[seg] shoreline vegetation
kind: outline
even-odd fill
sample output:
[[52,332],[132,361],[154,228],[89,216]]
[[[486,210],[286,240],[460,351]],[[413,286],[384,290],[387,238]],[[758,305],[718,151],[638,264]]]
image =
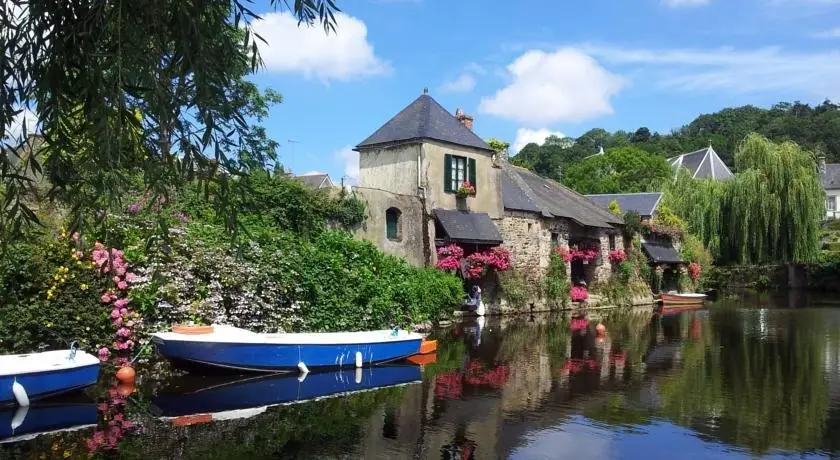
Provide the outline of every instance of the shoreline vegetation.
[[414,268],[401,259],[383,253],[368,242],[354,239],[345,229],[364,222],[364,205],[351,195],[331,196],[324,191],[311,190],[287,176],[259,172],[242,179],[237,185],[250,190],[237,205],[242,231],[231,237],[218,216],[206,204],[197,185],[189,185],[169,200],[155,199],[140,193],[120,212],[109,213],[98,234],[80,235],[62,230],[64,222],[53,214],[40,216],[44,225],[27,230],[23,236],[9,243],[0,266],[0,342],[1,352],[29,352],[48,347],[63,347],[73,340],[100,353],[131,350],[144,335],[177,323],[223,322],[257,331],[340,331],[402,327],[448,318],[463,298],[461,279],[433,268]]

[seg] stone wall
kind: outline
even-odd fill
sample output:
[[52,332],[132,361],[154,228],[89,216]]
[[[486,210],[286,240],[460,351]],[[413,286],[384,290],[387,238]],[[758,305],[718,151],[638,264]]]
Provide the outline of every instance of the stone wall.
[[538,214],[512,211],[506,211],[504,218],[495,221],[504,241],[504,245],[511,253],[512,266],[530,283],[535,283],[544,275],[549,263],[549,252],[551,248],[551,232],[545,219],[541,219]]
[[624,250],[624,239],[620,232],[612,230],[600,229],[598,236],[600,241],[601,263],[596,267],[593,281],[597,281],[604,282],[608,281],[613,267],[609,259],[610,245],[610,234],[614,234],[614,250]]
[[[422,202],[417,196],[395,194],[381,190],[357,187],[352,190],[359,199],[366,203],[366,222],[353,232],[356,237],[370,241],[386,253],[405,258],[410,264],[423,267],[426,263],[426,247],[427,243],[424,237],[423,227],[426,223],[427,217],[423,210]],[[396,208],[400,211],[398,239],[387,239],[386,230],[386,211],[391,208]]]

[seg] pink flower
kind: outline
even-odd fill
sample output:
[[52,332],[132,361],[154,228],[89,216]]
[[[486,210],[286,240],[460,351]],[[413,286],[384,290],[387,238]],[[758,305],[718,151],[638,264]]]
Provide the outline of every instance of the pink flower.
[[131,336],[131,332],[128,328],[122,327],[116,331],[118,332],[116,333],[118,337],[127,338]]
[[110,294],[106,292],[100,297],[101,303],[105,304],[110,303],[111,299],[111,298]]
[[107,403],[101,403],[97,405],[97,410],[101,412],[107,412],[109,409],[109,405],[108,407]]
[[588,291],[585,287],[581,286],[575,286],[571,288],[570,295],[572,302],[580,302],[586,300],[588,297]]
[[114,308],[111,313],[110,317],[113,319],[115,319],[120,318],[121,314],[120,309],[118,308]]
[[125,342],[125,344],[127,349],[130,349],[134,347],[134,343],[133,340],[129,340]]
[[128,272],[126,273],[125,274],[125,280],[130,283],[134,282],[135,278],[136,280],[136,276],[134,273]]
[[128,284],[124,281],[119,281],[121,282],[117,283],[117,287],[121,290],[125,290],[128,288]]
[[103,361],[107,360],[110,355],[110,351],[105,347],[101,347],[98,352],[98,356],[101,361]]
[[117,284],[121,282],[122,281],[120,277],[118,276],[114,276],[113,279],[114,283]]
[[127,308],[122,308],[120,309],[120,313],[122,316],[126,316],[128,313],[128,312]]
[[120,298],[119,300],[118,298],[114,304],[115,308],[121,309],[126,307],[129,303],[129,299],[125,298]]
[[123,321],[123,319],[119,317],[116,318],[112,320],[112,322],[115,326],[119,327],[122,325]]

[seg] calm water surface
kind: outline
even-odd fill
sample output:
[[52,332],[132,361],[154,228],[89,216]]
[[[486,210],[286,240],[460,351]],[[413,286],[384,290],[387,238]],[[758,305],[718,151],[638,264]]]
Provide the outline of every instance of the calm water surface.
[[[0,458],[87,458],[92,450],[95,456],[146,459],[354,458],[387,459],[414,458],[447,459],[661,458],[832,457],[840,454],[840,308],[833,301],[784,297],[713,303],[708,309],[661,317],[643,311],[591,314],[586,328],[573,331],[569,319],[558,315],[539,315],[462,323],[437,333],[440,340],[436,362],[422,367],[389,367],[309,375],[302,383],[294,376],[256,378],[171,376],[165,362],[147,364],[137,389],[119,387],[108,378],[97,388],[56,405],[32,407],[23,422],[50,421],[41,431],[62,430],[0,445]],[[0,411],[0,424],[10,424],[15,411]],[[600,320],[607,328],[606,337],[598,337],[594,328]],[[0,437],[9,430],[0,426]]]

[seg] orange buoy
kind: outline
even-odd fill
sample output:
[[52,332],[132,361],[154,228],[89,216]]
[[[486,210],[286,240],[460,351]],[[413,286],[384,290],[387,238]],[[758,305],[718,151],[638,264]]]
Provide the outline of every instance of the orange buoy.
[[120,383],[117,389],[120,395],[124,397],[127,397],[134,393],[135,388],[133,383]]
[[132,367],[127,365],[119,369],[116,374],[117,379],[121,382],[126,383],[133,383],[135,379],[136,375],[135,371]]
[[606,328],[604,324],[603,323],[599,323],[596,327],[596,331],[597,335],[602,336],[604,336],[606,333]]

